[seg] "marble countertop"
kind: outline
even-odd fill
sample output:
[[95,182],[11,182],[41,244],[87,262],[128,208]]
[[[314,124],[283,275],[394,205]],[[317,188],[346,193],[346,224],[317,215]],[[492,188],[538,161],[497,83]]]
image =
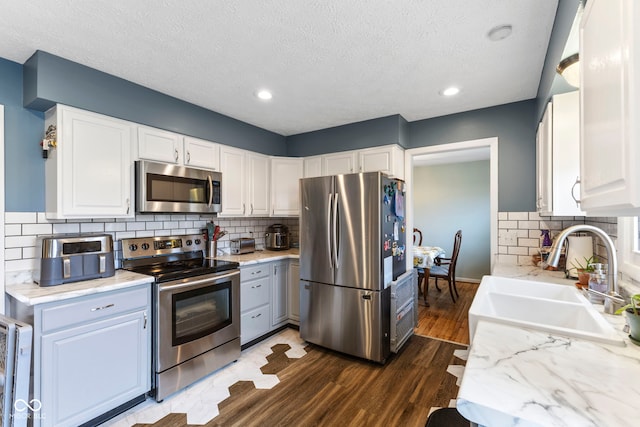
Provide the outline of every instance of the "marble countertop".
[[[466,418],[482,426],[623,426],[636,424],[634,416],[640,396],[640,382],[634,380],[640,377],[640,347],[632,344],[623,330],[625,317],[605,314],[602,305],[594,306],[621,336],[626,346],[620,347],[487,321],[479,321],[467,360],[457,400],[457,409]],[[534,267],[499,266],[493,270],[495,275],[573,285],[575,280],[565,279],[562,272],[547,271]]]
[[154,277],[123,270],[116,270],[114,276],[106,278],[102,278],[76,282],[53,286],[41,287],[34,283],[7,284],[5,288],[5,292],[18,301],[22,303],[30,306],[93,294],[126,288],[142,284],[153,282]]
[[241,267],[247,265],[276,261],[286,259],[299,259],[299,248],[290,248],[292,249],[278,251],[262,250],[258,250],[252,253],[247,254],[235,255],[228,254],[216,257],[216,259],[228,261],[238,262]]

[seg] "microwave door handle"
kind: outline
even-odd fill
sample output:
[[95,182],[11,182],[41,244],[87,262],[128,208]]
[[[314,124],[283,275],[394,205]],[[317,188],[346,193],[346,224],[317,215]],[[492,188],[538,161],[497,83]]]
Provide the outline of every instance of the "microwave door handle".
[[209,198],[208,205],[209,209],[212,205],[213,199],[213,185],[211,175],[208,175],[207,178],[208,178],[209,190]]

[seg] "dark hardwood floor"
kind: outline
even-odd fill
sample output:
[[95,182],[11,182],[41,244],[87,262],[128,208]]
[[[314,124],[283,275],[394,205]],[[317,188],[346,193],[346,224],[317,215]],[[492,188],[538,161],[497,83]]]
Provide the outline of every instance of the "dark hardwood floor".
[[[205,425],[209,427],[220,426],[424,426],[431,407],[446,407],[457,394],[456,377],[446,372],[448,364],[463,365],[464,361],[453,356],[454,349],[465,349],[468,342],[468,329],[467,312],[479,284],[458,282],[459,300],[453,304],[445,285],[439,293],[431,283],[429,287],[429,307],[425,306],[420,295],[419,320],[415,333],[398,354],[391,356],[385,366],[365,361],[311,345],[307,347],[308,354],[300,359],[291,360],[284,354],[289,345],[277,345],[273,347],[274,354],[268,357],[269,363],[262,368],[263,373],[277,373],[281,382],[271,389],[256,389],[252,382],[239,382],[230,387],[231,396],[219,404],[219,415]],[[188,426],[185,414],[172,413],[155,423],[154,427]]]
[[[397,355],[392,355],[385,365],[369,362],[310,345],[306,356],[286,366],[278,375],[281,381],[274,388],[267,390],[257,390],[251,382],[240,382],[230,387],[231,396],[219,405],[220,414],[205,425],[210,427],[217,426],[424,426],[431,406],[449,406],[449,401],[457,395],[456,377],[446,372],[447,365],[464,363],[453,356],[453,350],[467,348],[453,343],[413,335]],[[152,425],[158,427],[187,426],[185,415],[171,414]]]
[[414,332],[418,335],[436,338],[468,345],[469,343],[468,311],[479,285],[479,283],[457,282],[457,287],[459,294],[459,299],[454,303],[451,299],[446,281],[439,280],[440,293],[434,287],[434,279],[430,279],[428,290],[429,307],[425,307],[423,296],[419,295],[419,311],[418,324]]

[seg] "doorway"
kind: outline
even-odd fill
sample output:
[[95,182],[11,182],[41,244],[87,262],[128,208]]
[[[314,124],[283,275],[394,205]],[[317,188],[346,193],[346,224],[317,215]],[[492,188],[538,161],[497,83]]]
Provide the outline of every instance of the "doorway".
[[[465,159],[475,158],[488,160],[489,166],[489,217],[486,225],[489,229],[489,268],[491,272],[496,262],[497,248],[498,194],[498,139],[495,137],[482,139],[410,149],[405,151],[405,175],[407,190],[407,229],[412,230],[416,222],[415,215],[415,209],[416,181],[414,175],[414,165],[426,162],[432,164],[443,163],[455,163]],[[413,268],[413,256],[407,256],[407,268]],[[408,240],[408,253],[412,253],[412,242]],[[428,239],[425,238],[424,244],[429,244]],[[453,233],[451,233],[451,243],[453,240]]]

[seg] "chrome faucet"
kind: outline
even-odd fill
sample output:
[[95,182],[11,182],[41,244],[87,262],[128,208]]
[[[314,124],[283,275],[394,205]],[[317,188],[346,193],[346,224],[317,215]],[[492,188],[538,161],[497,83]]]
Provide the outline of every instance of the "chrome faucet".
[[557,236],[552,245],[547,259],[546,264],[550,266],[557,267],[559,262],[562,247],[566,239],[570,234],[578,232],[590,232],[601,238],[605,245],[607,253],[608,268],[607,273],[607,289],[604,307],[606,313],[610,314],[614,314],[614,304],[615,300],[618,296],[617,273],[617,260],[615,247],[613,242],[609,236],[600,228],[594,226],[583,224],[585,225],[573,225],[561,231]]

